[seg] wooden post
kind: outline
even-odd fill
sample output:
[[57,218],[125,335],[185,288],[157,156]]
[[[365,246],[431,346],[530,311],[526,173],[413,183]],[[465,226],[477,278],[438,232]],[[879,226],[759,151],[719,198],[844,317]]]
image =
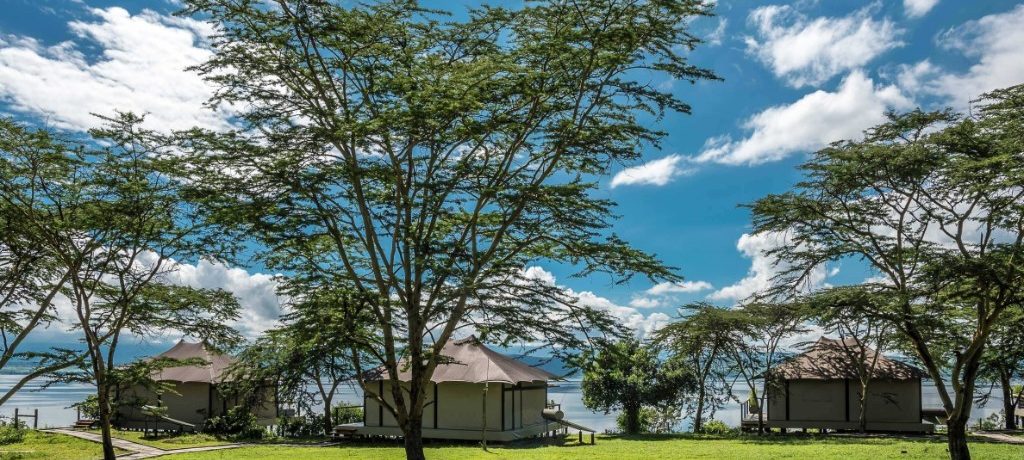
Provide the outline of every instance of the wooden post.
[[15,408],[14,415],[14,423],[15,427],[18,427],[19,425],[19,409],[17,408]]
[[583,444],[583,438],[582,431],[581,429],[578,433],[579,437],[579,444]]
[[35,410],[34,408],[33,425],[33,429],[37,429],[38,427],[38,408],[36,408]]

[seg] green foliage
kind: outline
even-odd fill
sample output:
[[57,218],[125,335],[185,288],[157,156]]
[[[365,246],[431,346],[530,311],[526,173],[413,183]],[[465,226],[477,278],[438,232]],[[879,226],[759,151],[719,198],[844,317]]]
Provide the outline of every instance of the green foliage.
[[325,435],[325,426],[322,414],[307,413],[296,417],[279,417],[278,424],[281,435],[285,437],[304,437],[321,436]]
[[731,427],[721,420],[709,420],[701,427],[701,433],[716,435],[726,435],[737,434],[740,430],[737,428]]
[[201,430],[205,433],[216,435],[228,435],[240,439],[256,440],[261,439],[267,434],[267,430],[262,426],[257,423],[256,415],[246,408],[241,406],[229,408],[226,414],[209,418],[203,426]]
[[73,404],[68,408],[75,408],[79,410],[83,418],[96,420],[99,415],[99,403],[96,394],[90,394],[82,401]]
[[362,421],[364,416],[362,406],[357,406],[348,402],[344,402],[332,408],[332,414],[335,424],[357,423]]
[[[618,410],[622,412],[624,431],[630,434],[640,432],[653,421],[653,415],[645,423],[641,419],[644,407],[675,406],[685,392],[695,386],[693,377],[687,369],[679,367],[674,361],[663,362],[658,357],[658,349],[641,343],[637,339],[630,337],[617,342],[608,343],[591,359],[585,365],[581,387],[584,405],[589,409],[607,412]],[[657,413],[648,411],[648,416]]]
[[[784,234],[788,240],[766,254],[781,261],[774,294],[789,297],[806,294],[806,282],[826,264],[853,259],[865,260],[876,276],[855,289],[868,302],[848,302],[859,317],[884,324],[899,335],[897,345],[916,357],[934,381],[944,408],[949,414],[951,457],[968,458],[965,430],[987,340],[1006,311],[1024,301],[1024,266],[1019,262],[1024,253],[1024,148],[1024,84],[984,94],[975,104],[970,115],[948,111],[890,114],[888,121],[867,131],[863,140],[839,141],[815,153],[802,167],[806,178],[791,191],[767,196],[750,205],[756,234]],[[823,295],[849,288],[833,287]],[[831,296],[838,301],[847,296]]]
[[658,415],[656,409],[645,406],[640,409],[636,421],[636,425],[631,432],[629,416],[625,412],[619,413],[616,417],[616,426],[620,433],[648,433],[653,431],[652,428]]
[[396,377],[400,361],[408,367],[410,391],[388,408],[403,407],[411,423],[417,420],[441,349],[456,331],[471,324],[491,344],[540,343],[559,354],[589,346],[588,336],[626,332],[607,311],[581,304],[572,293],[523,269],[543,260],[579,267],[578,276],[605,272],[621,282],[638,275],[675,282],[681,278],[655,257],[631,246],[613,233],[613,203],[597,195],[598,178],[625,162],[632,162],[665,134],[648,118],[691,109],[675,95],[647,84],[652,73],[693,83],[718,77],[688,62],[689,50],[701,43],[688,29],[692,18],[709,15],[711,6],[700,0],[666,0],[616,3],[600,0],[526,2],[513,8],[486,5],[449,15],[405,1],[364,3],[284,1],[269,9],[259,2],[190,0],[184,12],[207,19],[220,33],[212,42],[213,57],[196,69],[219,89],[213,103],[236,104],[239,130],[225,133],[196,129],[180,135],[184,176],[207,221],[223,226],[225,239],[258,247],[247,251],[296,282],[298,301],[340,285],[360,294],[353,307],[371,317],[374,333],[359,337],[361,350],[375,358],[357,373],[381,364],[386,374]]
[[0,445],[7,445],[22,442],[25,437],[26,429],[23,422],[16,423],[12,420],[10,421],[0,422]]
[[986,417],[979,417],[976,424],[973,427],[974,430],[983,431],[1001,430],[1003,427],[1004,419],[1001,413],[995,412]]

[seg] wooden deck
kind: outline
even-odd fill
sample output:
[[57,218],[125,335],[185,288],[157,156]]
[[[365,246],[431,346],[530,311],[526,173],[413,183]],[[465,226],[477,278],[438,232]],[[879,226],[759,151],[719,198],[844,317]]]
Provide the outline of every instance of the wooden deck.
[[[813,420],[769,420],[766,413],[763,422],[763,426],[769,429],[797,430],[816,429],[824,431],[858,431],[860,427],[859,421]],[[944,421],[945,412],[941,411],[941,419],[933,409],[922,411],[922,421],[918,423],[910,422],[867,422],[867,431],[884,432],[921,433],[933,433],[936,425]],[[758,412],[750,412],[746,404],[741,404],[741,431],[755,431],[758,426]],[[928,417],[933,415],[935,422],[929,423],[924,420],[932,421]]]

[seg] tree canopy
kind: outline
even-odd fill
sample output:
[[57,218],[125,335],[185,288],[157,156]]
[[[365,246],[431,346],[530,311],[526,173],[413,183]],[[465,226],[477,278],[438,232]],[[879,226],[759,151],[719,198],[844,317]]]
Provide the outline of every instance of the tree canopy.
[[[697,0],[639,2],[612,0],[529,2],[516,9],[492,6],[469,8],[465,20],[423,8],[413,1],[376,2],[352,7],[330,2],[278,0],[271,5],[238,0],[191,0],[185,11],[207,19],[216,29],[213,57],[197,69],[219,89],[212,103],[236,106],[240,129],[225,133],[196,130],[182,134],[181,149],[187,153],[194,199],[208,211],[208,220],[262,244],[261,258],[272,268],[288,271],[313,286],[342,282],[359,291],[380,333],[367,350],[385,369],[394,393],[387,399],[363,389],[393,413],[404,432],[409,458],[422,458],[420,436],[425,392],[443,344],[460,328],[474,328],[488,341],[541,343],[553,352],[588,346],[588,338],[619,329],[607,311],[582,306],[562,289],[529,276],[528,265],[544,260],[577,266],[579,276],[606,272],[621,282],[638,273],[653,279],[675,281],[681,278],[654,256],[635,249],[612,232],[612,202],[591,195],[599,179],[616,165],[638,159],[642,148],[657,145],[663,134],[654,124],[667,110],[689,113],[690,107],[674,95],[645,83],[652,74],[689,82],[716,78],[711,72],[688,63],[685,52],[701,42],[687,30],[690,18],[710,14],[709,6]],[[399,362],[409,363],[412,379],[406,392],[396,383]]]
[[756,233],[785,232],[793,242],[769,252],[788,266],[776,280],[782,289],[792,289],[821,264],[846,259],[863,259],[876,275],[861,287],[888,301],[860,305],[873,317],[888,322],[903,338],[932,377],[949,420],[950,453],[953,458],[970,458],[964,432],[986,342],[994,327],[1008,308],[1021,302],[1024,267],[1020,262],[1024,246],[1024,158],[1020,153],[1024,148],[1024,85],[984,94],[970,117],[946,111],[890,114],[887,122],[869,130],[863,140],[838,142],[815,153],[802,167],[808,177],[791,191],[762,198],[751,206]]

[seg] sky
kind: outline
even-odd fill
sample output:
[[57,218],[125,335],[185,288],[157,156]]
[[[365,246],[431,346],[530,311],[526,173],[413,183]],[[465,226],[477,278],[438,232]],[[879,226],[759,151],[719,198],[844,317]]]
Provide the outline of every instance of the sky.
[[[769,194],[786,191],[801,178],[796,167],[814,151],[836,140],[853,139],[884,119],[884,112],[951,107],[965,112],[980,93],[1024,82],[1024,4],[1011,1],[914,0],[757,2],[721,0],[715,8],[716,16],[692,21],[692,31],[707,42],[688,54],[691,63],[715,71],[724,81],[689,83],[663,79],[650,82],[671,91],[694,108],[691,115],[673,114],[652,122],[668,133],[660,148],[647,148],[640,163],[623,166],[601,181],[597,195],[618,202],[615,233],[674,267],[687,280],[678,284],[654,284],[641,277],[621,286],[608,277],[572,278],[573,267],[539,263],[525,269],[578,295],[580,301],[609,311],[643,335],[670,320],[680,304],[703,300],[727,307],[768,286],[779,268],[761,252],[787,242],[779,235],[750,235],[750,213],[740,206]],[[82,132],[98,123],[92,113],[109,114],[115,109],[149,114],[146,122],[154,129],[179,129],[199,125],[216,129],[231,126],[229,110],[212,111],[202,107],[213,89],[186,68],[211,56],[205,39],[212,29],[198,20],[170,15],[180,7],[172,0],[120,1],[7,0],[0,21],[0,115],[70,132]],[[222,287],[236,294],[246,311],[237,326],[250,337],[273,325],[280,311],[271,275],[257,266],[230,267],[201,262],[182,265],[178,282],[199,287]],[[857,261],[844,261],[816,272],[811,287],[857,283],[872,275]],[[59,338],[67,332],[55,326],[46,333]],[[463,2],[447,2],[448,9],[458,9]]]

